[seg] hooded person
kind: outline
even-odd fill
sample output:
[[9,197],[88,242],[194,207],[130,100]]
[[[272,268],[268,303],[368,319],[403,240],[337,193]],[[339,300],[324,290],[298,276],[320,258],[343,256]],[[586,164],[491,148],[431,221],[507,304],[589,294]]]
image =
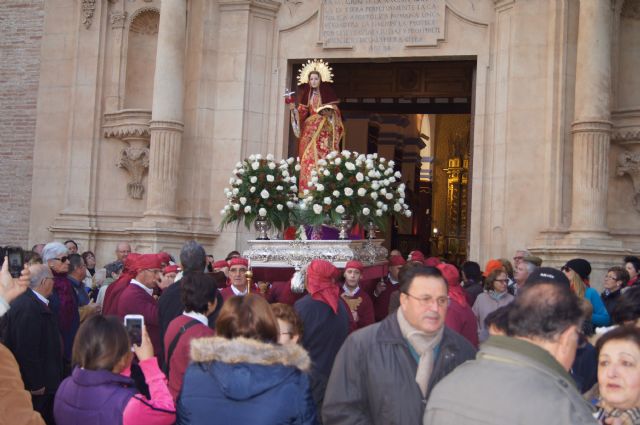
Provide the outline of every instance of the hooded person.
[[319,410],[322,405],[326,385],[336,356],[349,332],[349,313],[346,304],[340,301],[339,288],[335,280],[340,274],[338,269],[328,261],[315,259],[306,267],[306,288],[308,293],[294,304],[294,308],[302,320],[304,332],[302,344],[309,354],[312,362],[311,377],[311,385],[314,399]]
[[103,315],[117,315],[118,301],[122,292],[126,289],[131,279],[135,277],[135,271],[132,269],[135,259],[141,255],[137,253],[130,253],[124,260],[124,268],[117,280],[110,284],[105,293],[103,307],[102,309]]
[[[162,276],[162,260],[160,256],[156,254],[141,254],[130,261],[130,268],[132,273],[135,273],[135,277],[131,279],[128,285],[122,292],[118,300],[117,315],[121,318],[128,314],[138,314],[144,316],[144,323],[152,343],[154,349],[154,353],[159,353],[161,350],[158,308],[156,299],[153,295],[153,290],[157,287],[161,280]],[[127,257],[128,261],[131,255]]]
[[400,255],[391,255],[389,258],[389,263],[388,265],[389,271],[388,275],[377,284],[373,293],[374,299],[375,320],[380,321],[387,317],[389,310],[390,297],[399,290],[399,270],[406,264],[406,260]]
[[463,336],[476,348],[478,347],[478,325],[474,314],[471,308],[468,304],[465,292],[461,285],[461,280],[459,272],[457,268],[451,264],[441,263],[436,268],[441,272],[447,283],[448,287],[448,295],[450,300],[445,319],[445,324],[451,329]]
[[366,292],[361,290],[359,284],[364,268],[364,264],[357,260],[351,260],[346,263],[343,275],[344,283],[340,289],[340,295],[342,299],[347,305],[351,313],[350,322],[350,330],[353,331],[364,327],[374,323],[374,308],[373,303],[370,297]]
[[424,264],[425,260],[425,256],[424,255],[421,251],[415,250],[410,252],[408,257],[407,260],[409,262],[414,262],[422,264]]

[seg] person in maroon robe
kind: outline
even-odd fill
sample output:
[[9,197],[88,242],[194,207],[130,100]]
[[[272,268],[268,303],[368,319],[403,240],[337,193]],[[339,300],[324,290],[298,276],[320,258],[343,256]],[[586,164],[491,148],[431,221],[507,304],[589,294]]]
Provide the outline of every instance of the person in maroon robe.
[[234,257],[229,259],[228,263],[229,271],[229,279],[231,284],[225,288],[221,290],[221,295],[225,301],[234,296],[245,296],[248,292],[248,288],[246,276],[246,272],[248,271],[248,259],[240,257]]
[[359,283],[364,267],[360,261],[352,260],[346,263],[343,275],[344,279],[344,283],[340,289],[340,296],[349,308],[350,313],[349,324],[351,332],[374,323],[374,309],[372,300],[365,292],[360,290]]
[[377,284],[373,293],[374,311],[375,322],[380,321],[387,317],[389,310],[389,301],[392,294],[400,289],[398,272],[406,263],[405,259],[399,255],[392,255],[389,259],[389,274]]
[[464,337],[477,349],[479,343],[477,329],[477,321],[471,308],[468,304],[465,292],[461,285],[461,281],[459,271],[454,265],[442,263],[437,266],[447,282],[450,302],[445,319],[445,324],[450,328]]

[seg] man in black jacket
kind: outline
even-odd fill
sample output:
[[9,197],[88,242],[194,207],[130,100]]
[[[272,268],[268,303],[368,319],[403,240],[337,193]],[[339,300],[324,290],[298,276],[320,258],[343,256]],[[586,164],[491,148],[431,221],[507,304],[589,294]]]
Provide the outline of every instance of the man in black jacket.
[[30,288],[12,302],[11,307],[6,316],[7,333],[5,344],[12,351],[20,368],[21,375],[27,390],[31,392],[34,409],[40,413],[48,424],[53,423],[53,402],[55,393],[62,379],[63,370],[62,349],[59,329],[53,313],[48,306],[48,298],[53,290],[53,277],[47,265],[38,264],[31,266]]
[[433,386],[459,365],[468,360],[474,359],[476,351],[465,338],[445,327],[444,323],[449,301],[447,283],[438,269],[419,265],[400,272],[400,308],[382,321],[352,333],[344,343],[335,360],[325,395],[322,416],[324,423],[335,425],[358,423],[381,425],[393,423],[404,424],[414,424],[421,423],[427,399]]
[[[162,366],[165,349],[164,344],[164,336],[168,327],[170,322],[184,312],[184,305],[182,301],[181,292],[182,285],[180,280],[179,280],[164,290],[158,301],[158,305],[162,351],[156,354],[161,362]],[[194,241],[188,241],[181,250],[180,255],[180,260],[184,275],[192,273],[203,273],[206,266],[206,254],[204,249],[201,245]],[[208,316],[210,328],[215,329],[215,322],[223,303],[222,297],[218,291],[215,311]],[[227,280],[223,272],[217,272],[212,275],[216,281],[221,280]]]

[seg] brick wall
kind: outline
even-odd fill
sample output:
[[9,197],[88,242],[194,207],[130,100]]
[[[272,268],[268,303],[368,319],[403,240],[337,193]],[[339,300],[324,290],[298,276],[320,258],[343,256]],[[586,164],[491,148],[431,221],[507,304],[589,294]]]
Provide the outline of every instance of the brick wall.
[[0,245],[15,244],[26,246],[28,240],[34,143],[37,112],[36,109],[40,62],[40,48],[43,31],[44,11],[44,0],[1,0],[0,5]]

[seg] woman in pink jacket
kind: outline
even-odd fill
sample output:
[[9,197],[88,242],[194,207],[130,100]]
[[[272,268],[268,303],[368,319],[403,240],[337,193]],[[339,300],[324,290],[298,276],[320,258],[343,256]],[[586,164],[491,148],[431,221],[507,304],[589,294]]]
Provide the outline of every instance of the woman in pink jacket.
[[159,368],[150,339],[144,327],[141,346],[133,345],[133,350],[137,357],[151,396],[149,400],[139,393],[129,375],[129,368],[132,360],[131,345],[126,329],[116,317],[94,316],[86,321],[80,328],[73,347],[73,362],[75,366],[72,375],[64,380],[57,391],[54,403],[54,416],[57,423],[68,425],[100,423],[131,425],[169,425],[175,423],[175,405],[167,386],[166,378]]

